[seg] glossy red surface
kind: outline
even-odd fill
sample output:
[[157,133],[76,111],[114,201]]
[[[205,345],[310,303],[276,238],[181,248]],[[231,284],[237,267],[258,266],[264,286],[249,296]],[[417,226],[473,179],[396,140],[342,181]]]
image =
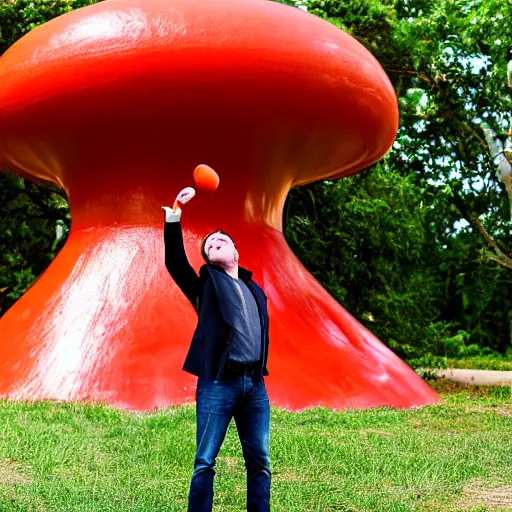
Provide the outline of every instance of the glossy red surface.
[[199,193],[186,207],[182,217],[187,253],[192,265],[199,270],[201,237],[215,228],[227,229],[236,241],[242,267],[250,269],[269,297],[270,343],[267,384],[271,404],[292,410],[321,405],[336,409],[382,406],[408,407],[438,402],[438,395],[388,349],[332,299],[291,252],[281,232],[283,203],[291,187],[328,177],[337,178],[363,169],[383,156],[394,140],[399,119],[394,91],[381,66],[358,42],[328,23],[299,10],[264,0],[110,0],[68,13],[28,33],[0,58],[0,167],[31,179],[55,182],[67,191],[73,220],[68,241],[53,263],[0,321],[0,395],[12,399],[94,400],[125,408],[144,410],[194,401],[196,377],[180,370],[198,317],[165,270],[163,250],[163,205],[171,206],[178,191],[191,184],[191,172],[201,161],[215,168],[222,180],[215,194]]

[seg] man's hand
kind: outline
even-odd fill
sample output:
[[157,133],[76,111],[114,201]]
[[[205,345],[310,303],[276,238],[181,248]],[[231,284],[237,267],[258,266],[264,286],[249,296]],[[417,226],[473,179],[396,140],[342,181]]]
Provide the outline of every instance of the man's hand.
[[181,190],[181,191],[176,198],[176,202],[178,202],[182,205],[183,205],[189,202],[195,195],[195,189],[191,187],[187,187]]
[[166,206],[161,207],[165,210],[165,222],[179,222],[181,217],[182,209],[181,211],[180,205],[183,205],[189,202],[195,195],[195,189],[191,187],[186,187],[180,191],[176,198],[173,208]]

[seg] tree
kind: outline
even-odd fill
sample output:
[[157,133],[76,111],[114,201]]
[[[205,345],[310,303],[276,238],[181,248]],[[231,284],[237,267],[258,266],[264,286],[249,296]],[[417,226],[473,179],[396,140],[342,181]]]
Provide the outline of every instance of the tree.
[[[436,258],[423,264],[437,266],[443,280],[447,279],[445,303],[437,303],[441,309],[439,320],[450,326],[453,334],[462,329],[470,332],[471,340],[504,351],[510,343],[512,318],[507,312],[511,310],[509,265],[511,241],[510,199],[504,182],[497,175],[482,127],[484,120],[504,138],[511,118],[511,96],[504,86],[507,75],[507,50],[512,47],[512,34],[508,29],[508,6],[505,2],[472,0],[440,0],[433,2],[422,0],[352,0],[344,3],[339,0],[311,0],[306,3],[309,12],[325,19],[353,35],[380,61],[395,87],[400,105],[401,121],[396,143],[387,160],[388,167],[399,170],[402,175],[414,177],[414,183],[425,192],[423,205],[433,210],[431,232],[443,262]],[[298,195],[298,191],[292,191],[291,202]]]
[[442,261],[442,256],[431,234],[434,213],[428,206],[428,191],[417,186],[413,176],[404,176],[385,160],[372,168],[341,180],[320,182],[294,190],[287,206],[289,219],[285,233],[287,240],[306,267],[333,296],[352,314],[403,357],[418,357],[433,349],[435,340],[443,336],[446,326],[437,324],[446,299],[442,278],[436,270]]

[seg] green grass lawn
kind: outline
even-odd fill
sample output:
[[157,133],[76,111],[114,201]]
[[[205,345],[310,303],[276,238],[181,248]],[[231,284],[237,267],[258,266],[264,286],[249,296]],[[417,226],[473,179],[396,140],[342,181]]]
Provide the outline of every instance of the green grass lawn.
[[[397,511],[512,511],[512,400],[510,387],[483,387],[453,384],[440,380],[431,384],[442,393],[444,403],[407,411],[384,408],[361,411],[334,412],[324,408],[314,408],[298,414],[271,408],[272,511],[281,511]],[[195,404],[182,406],[151,414],[129,413],[99,406],[44,402],[32,404],[0,401],[0,511],[186,511],[186,503],[195,450]],[[245,510],[245,469],[235,425],[232,421],[217,460],[214,511],[224,512]]]

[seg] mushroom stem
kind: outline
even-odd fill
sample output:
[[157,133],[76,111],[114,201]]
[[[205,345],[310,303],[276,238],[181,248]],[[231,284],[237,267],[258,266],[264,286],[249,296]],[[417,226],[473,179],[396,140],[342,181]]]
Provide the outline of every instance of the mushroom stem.
[[[154,225],[99,226],[91,229],[72,229],[65,247],[35,284],[2,318],[0,396],[12,399],[38,399],[93,400],[128,409],[147,410],[193,401],[195,378],[181,369],[197,319],[195,311],[169,276],[164,266],[162,224]],[[314,405],[339,409],[383,406],[408,407],[437,402],[438,398],[433,390],[336,302],[307,271],[290,250],[281,232],[264,224],[237,223],[233,220],[226,227],[236,241],[241,257],[241,265],[254,271],[253,277],[267,292],[271,325],[267,383],[273,405],[293,410],[301,410]],[[184,239],[190,262],[197,271],[201,263],[199,244],[206,231],[217,226],[217,222],[198,226],[185,222]]]

